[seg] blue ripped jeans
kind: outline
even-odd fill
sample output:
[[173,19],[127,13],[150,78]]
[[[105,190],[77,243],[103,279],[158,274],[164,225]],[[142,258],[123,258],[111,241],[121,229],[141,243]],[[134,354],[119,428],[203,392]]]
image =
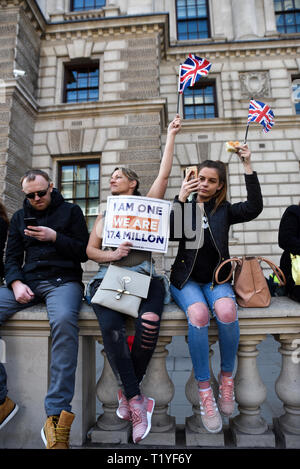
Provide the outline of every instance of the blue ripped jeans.
[[236,314],[236,320],[232,322],[223,322],[217,317],[214,307],[216,300],[227,297],[232,298],[235,302],[235,296],[231,285],[227,283],[220,285],[216,285],[211,289],[211,283],[205,284],[200,284],[193,280],[189,280],[180,291],[171,284],[171,293],[174,300],[185,313],[188,321],[188,344],[194,370],[195,378],[198,381],[207,381],[210,379],[209,362],[209,350],[208,329],[209,323],[204,326],[197,326],[192,324],[188,315],[188,307],[195,303],[203,302],[209,309],[216,321],[218,329],[221,361],[221,371],[233,372],[239,340],[239,324]]

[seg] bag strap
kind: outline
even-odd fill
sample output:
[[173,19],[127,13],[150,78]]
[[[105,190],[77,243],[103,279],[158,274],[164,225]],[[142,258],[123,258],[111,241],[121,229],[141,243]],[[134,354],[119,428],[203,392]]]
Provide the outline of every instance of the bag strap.
[[[150,262],[150,275],[149,273],[150,279],[152,279],[153,271],[153,263],[154,265],[153,258],[153,254],[151,251]],[[111,261],[110,263],[109,261],[109,265],[114,265],[114,261]],[[125,268],[126,270],[126,266],[120,266],[118,267]]]
[[150,267],[150,279],[152,279],[153,269],[153,256],[151,251]]
[[[216,283],[221,284],[226,283],[231,277],[232,276],[235,269],[238,264],[242,265],[242,259],[235,257],[234,258],[230,258],[222,262],[217,269],[215,273],[215,279]],[[220,270],[229,262],[233,263],[232,264],[230,273],[226,279],[222,281],[219,281],[218,278]]]
[[282,270],[278,266],[268,259],[258,256],[257,259],[261,261],[266,262],[272,269],[274,273],[278,279],[280,283],[280,286],[282,286],[286,285],[286,279],[284,274]]

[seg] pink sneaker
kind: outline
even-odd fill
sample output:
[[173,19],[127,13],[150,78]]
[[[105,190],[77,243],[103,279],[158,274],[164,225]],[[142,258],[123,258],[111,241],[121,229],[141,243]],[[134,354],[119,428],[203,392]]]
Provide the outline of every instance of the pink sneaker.
[[217,433],[221,431],[222,427],[222,420],[218,409],[215,400],[212,389],[208,388],[209,389],[201,390],[199,388],[199,399],[200,403],[201,419],[203,424],[207,431],[213,433]]
[[234,381],[232,377],[222,376],[220,373],[219,378],[219,388],[218,405],[221,413],[228,417],[233,413],[235,405],[234,386]]
[[118,417],[125,420],[131,421],[131,414],[128,401],[127,400],[121,389],[119,390],[118,391],[118,400],[119,404],[118,408],[116,412]]
[[151,428],[151,420],[155,404],[154,399],[141,396],[137,399],[132,399],[129,401],[129,405],[131,413],[131,417],[133,430],[133,442],[136,443],[145,438],[148,434]]

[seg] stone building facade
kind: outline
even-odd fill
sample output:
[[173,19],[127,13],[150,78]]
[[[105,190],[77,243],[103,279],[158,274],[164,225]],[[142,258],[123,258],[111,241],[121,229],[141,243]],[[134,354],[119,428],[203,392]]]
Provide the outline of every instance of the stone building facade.
[[[229,198],[233,203],[245,196],[242,165],[224,149],[226,140],[244,140],[249,101],[252,96],[270,105],[275,114],[275,127],[267,134],[263,134],[260,124],[251,124],[248,135],[248,143],[252,151],[253,167],[258,172],[264,198],[264,211],[255,221],[234,226],[231,233],[231,255],[263,255],[278,262],[281,251],[276,242],[280,218],[286,207],[300,200],[300,116],[296,110],[293,87],[300,75],[300,32],[279,32],[276,23],[276,3],[272,0],[211,0],[197,3],[206,6],[206,21],[209,27],[208,37],[196,39],[179,39],[179,2],[172,0],[108,0],[95,9],[70,11],[76,2],[67,0],[0,0],[0,193],[11,215],[20,206],[23,200],[19,188],[19,179],[27,168],[38,167],[48,171],[59,189],[63,184],[63,168],[69,169],[72,164],[84,169],[86,162],[99,168],[99,192],[96,196],[96,205],[104,203],[109,193],[109,176],[116,165],[128,165],[139,173],[144,195],[156,176],[165,142],[167,125],[177,111],[179,66],[190,53],[210,59],[212,66],[207,82],[214,88],[214,117],[184,118],[181,132],[176,139],[174,163],[166,196],[170,201],[179,192],[184,166],[196,164],[206,159],[219,159],[227,163],[229,180]],[[92,64],[98,75],[98,95],[96,100],[73,102],[65,101],[69,71]],[[176,243],[171,243],[167,255],[158,262],[159,268],[168,271],[176,251]],[[184,117],[186,103],[183,97],[180,101],[180,114]],[[95,203],[88,208],[91,222],[95,214]],[[88,262],[85,267],[87,277],[95,266]],[[26,71],[26,76],[14,76],[15,69]],[[188,8],[193,2],[181,2]]]

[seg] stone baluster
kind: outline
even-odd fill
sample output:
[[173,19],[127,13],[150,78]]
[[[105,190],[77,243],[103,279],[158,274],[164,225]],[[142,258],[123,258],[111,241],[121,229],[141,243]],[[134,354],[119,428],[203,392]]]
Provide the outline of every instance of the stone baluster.
[[299,448],[300,434],[300,355],[299,351],[300,343],[300,338],[293,335],[280,335],[278,339],[281,345],[279,351],[282,356],[282,362],[281,371],[275,385],[275,389],[279,399],[283,402],[285,413],[277,419],[274,419],[274,425],[284,442],[286,448]]
[[[168,354],[166,347],[171,341],[171,337],[159,337],[156,348],[154,352],[141,386],[142,393],[155,399],[155,409],[153,414],[151,431],[147,437],[143,440],[143,444],[154,444],[175,445],[176,441],[176,429],[175,418],[168,415],[168,410],[169,404],[174,395],[174,386],[169,377],[166,366],[166,357]],[[127,443],[131,432],[131,427],[130,423],[118,418],[116,414],[117,404],[117,392],[120,386],[117,381],[108,361],[104,350],[101,351],[104,357],[104,364],[101,376],[97,384],[96,391],[97,396],[102,404],[103,412],[98,419],[96,424],[89,433],[92,442],[111,443]]]
[[257,335],[253,336],[241,336],[238,353],[238,365],[235,380],[235,395],[240,414],[230,420],[231,429],[237,446],[256,447],[271,447],[275,446],[275,435],[268,428],[267,424],[261,415],[260,407],[266,398],[266,388],[260,377],[257,367],[256,359],[259,352],[256,347],[265,337],[265,335]]
[[117,406],[118,406],[117,392],[120,387],[108,361],[104,349],[101,352],[104,358],[103,370],[99,380],[96,386],[96,393],[97,397],[102,404],[103,413],[99,417],[95,426],[90,430],[89,435],[93,443],[127,443],[130,435],[131,435],[131,426],[129,422],[121,419],[116,415]]
[[168,374],[166,366],[166,358],[168,354],[166,347],[171,341],[173,337],[168,337],[160,336],[151,360],[148,366],[147,372],[141,386],[142,393],[155,399],[155,407],[152,419],[152,424],[150,433],[142,442],[142,444],[151,445],[161,444],[166,445],[176,445],[176,427],[175,418],[168,414],[169,405],[174,395],[174,386]]
[[[203,426],[201,418],[200,411],[198,388],[194,375],[194,371],[192,370],[190,377],[186,384],[186,396],[188,400],[192,405],[193,415],[186,418],[186,444],[192,446],[224,446],[224,435],[222,431],[216,434],[210,433]],[[217,340],[217,336],[209,336],[210,350],[209,354],[210,360],[209,366],[210,368],[210,380],[214,393],[216,399],[218,387],[216,378],[215,378],[211,364],[211,359],[214,353],[211,347]]]

